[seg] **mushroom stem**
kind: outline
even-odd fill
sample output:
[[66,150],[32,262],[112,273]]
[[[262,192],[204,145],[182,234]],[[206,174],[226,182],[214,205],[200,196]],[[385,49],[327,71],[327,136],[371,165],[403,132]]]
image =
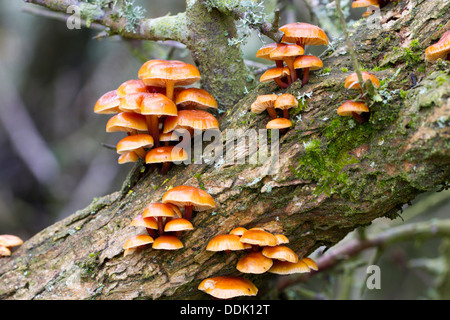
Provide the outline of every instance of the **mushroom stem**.
[[162,165],[161,174],[163,175],[167,174],[168,171],[170,167],[170,162],[164,162]]
[[252,246],[252,251],[254,252],[258,252],[259,250],[259,245],[255,245],[254,244],[250,245]]
[[283,109],[283,117],[287,119],[289,119],[289,109]]
[[289,85],[285,83],[279,78],[275,78],[274,80],[278,85],[279,86],[282,88],[287,88]]
[[184,208],[184,218],[189,221],[191,220],[192,216],[193,206],[191,205],[186,205]]
[[145,116],[146,120],[148,129],[148,133],[153,137],[155,147],[159,147],[159,120],[158,116],[154,115],[147,115]]
[[361,115],[355,112],[352,112],[352,114],[353,118],[359,122],[360,123],[365,123],[363,122],[367,121],[367,119]]
[[142,148],[139,148],[133,151],[142,159],[145,159],[146,151],[145,152],[144,148],[140,147]]
[[289,58],[286,58],[285,62],[290,71],[291,77],[291,81],[292,83],[296,81],[297,80],[297,76],[296,69],[294,67],[294,62],[292,58],[291,57],[287,57]]
[[156,231],[152,229],[148,228],[146,228],[148,235],[154,238],[154,237],[158,236],[156,234]]
[[271,107],[268,107],[267,110],[269,114],[272,119],[276,119],[277,118],[277,114],[275,109],[272,105]]
[[166,86],[166,96],[170,99],[175,102],[174,95],[174,83],[171,81],[169,81]]
[[302,87],[307,84],[309,76],[309,68],[305,68],[303,72],[303,74]]
[[283,61],[281,60],[275,60],[276,66],[276,67],[281,68],[283,68],[284,64],[283,66]]
[[163,219],[162,217],[157,217],[158,225],[158,231],[160,236],[164,234],[164,230]]

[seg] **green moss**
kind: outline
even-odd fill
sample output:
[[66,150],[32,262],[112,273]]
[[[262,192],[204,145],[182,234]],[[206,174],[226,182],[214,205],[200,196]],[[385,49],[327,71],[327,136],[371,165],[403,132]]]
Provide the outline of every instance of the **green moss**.
[[348,72],[348,68],[344,67],[343,68],[342,66],[341,71],[344,73]]

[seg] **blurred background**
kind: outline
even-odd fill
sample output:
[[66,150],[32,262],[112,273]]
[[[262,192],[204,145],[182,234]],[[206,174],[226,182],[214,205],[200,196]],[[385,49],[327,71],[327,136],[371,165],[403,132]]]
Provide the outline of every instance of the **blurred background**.
[[[0,234],[14,234],[26,240],[46,227],[89,205],[94,198],[119,190],[132,165],[118,165],[116,152],[102,145],[115,145],[121,136],[106,133],[104,128],[109,117],[93,113],[94,102],[105,92],[115,89],[126,80],[137,78],[137,71],[144,61],[156,58],[191,61],[190,54],[182,45],[170,42],[160,43],[126,40],[116,37],[103,37],[99,26],[69,30],[63,16],[17,0],[1,0],[0,6],[0,163]],[[428,261],[419,259],[437,259],[450,252],[441,238],[421,242],[409,241],[387,248],[381,252],[372,250],[347,261],[328,272],[316,276],[307,283],[293,283],[275,297],[291,299],[312,298],[438,298],[438,293],[432,291],[444,269],[436,260]],[[340,29],[332,2],[327,0],[279,0],[277,6],[281,13],[281,25],[295,21],[302,21],[320,25],[331,39],[340,35]],[[376,232],[396,224],[447,217],[450,209],[450,196],[448,191],[420,196],[402,216],[405,221],[381,219],[374,222],[366,232]],[[387,289],[362,292],[360,286],[365,280],[360,267],[374,261],[389,270],[392,281],[386,281]],[[167,0],[156,5],[154,1],[136,1],[136,5],[145,8],[145,17],[155,17],[185,11],[185,2],[181,0]],[[255,52],[266,42],[272,42],[253,31],[242,45],[245,57],[253,68],[264,68],[266,62],[255,58]],[[349,25],[360,19],[364,9],[350,9],[350,0],[341,0]],[[266,12],[270,18],[274,8],[274,1],[267,0]],[[325,48],[315,48],[310,53],[317,55]],[[310,293],[321,293],[317,297]]]

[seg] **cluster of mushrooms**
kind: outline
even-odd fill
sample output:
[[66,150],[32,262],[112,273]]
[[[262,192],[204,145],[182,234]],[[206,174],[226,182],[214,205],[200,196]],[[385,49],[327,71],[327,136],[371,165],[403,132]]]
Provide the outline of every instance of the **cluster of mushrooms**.
[[280,43],[270,43],[260,48],[256,53],[256,57],[265,59],[275,61],[276,67],[270,69],[263,73],[260,78],[260,82],[274,81],[282,88],[286,88],[302,76],[302,87],[308,82],[309,71],[319,69],[323,67],[323,61],[314,55],[305,55],[305,45],[328,45],[329,41],[324,31],[317,26],[306,23],[294,22],[283,26],[279,28],[283,35]]
[[[277,94],[271,94],[259,95],[256,100],[252,103],[251,108],[251,112],[256,114],[260,114],[266,110],[272,119],[266,124],[266,129],[272,129],[285,130],[291,127],[292,123],[289,118],[289,109],[294,108],[298,106],[298,102],[294,95],[287,93],[285,93],[278,96]],[[283,117],[278,117],[276,110],[278,109],[283,111]]]
[[[281,234],[273,234],[261,228],[255,228],[247,229],[243,227],[238,227],[225,234],[215,235],[207,244],[206,250],[213,252],[225,251],[227,253],[234,251],[246,250],[248,251],[244,256],[240,258],[236,266],[237,270],[243,273],[250,274],[261,274],[267,272],[282,275],[286,275],[296,273],[306,273],[312,270],[319,270],[317,265],[311,258],[306,258],[300,259],[293,250],[283,244],[289,243],[288,238]],[[253,296],[257,294],[258,290],[250,280],[241,277],[231,276],[222,276],[204,279],[197,288],[219,299],[227,299],[239,296]]]
[[182,231],[194,230],[191,220],[193,211],[203,211],[215,208],[215,202],[211,195],[201,189],[196,187],[183,185],[172,188],[165,192],[160,203],[151,203],[145,207],[143,213],[135,217],[130,224],[132,226],[145,228],[147,234],[139,234],[130,238],[123,245],[124,257],[151,244],[153,249],[166,250],[176,250],[185,247],[179,238]]
[[[138,73],[138,79],[132,79],[124,82],[115,90],[109,91],[99,98],[94,107],[94,112],[100,114],[114,114],[108,121],[106,125],[106,132],[126,132],[127,136],[122,139],[117,143],[116,149],[119,156],[118,163],[137,162],[140,158],[147,164],[162,164],[161,173],[165,175],[173,162],[177,163],[188,160],[190,154],[183,148],[178,145],[179,141],[191,136],[195,130],[219,129],[218,120],[205,109],[217,109],[217,103],[213,96],[203,89],[191,87],[184,88],[200,80],[200,74],[196,66],[177,60],[168,60],[154,59],[146,62],[142,65]],[[163,141],[165,146],[160,146]]]
[[6,256],[10,256],[11,254],[11,249],[14,247],[19,246],[23,244],[23,240],[15,235],[3,234],[4,235],[0,235],[0,257]]
[[[360,101],[349,100],[340,105],[337,110],[338,115],[343,116],[351,116],[360,123],[363,123],[367,121],[369,116],[369,108],[364,102]],[[346,79],[343,86],[347,89],[353,89],[360,90],[361,94],[356,100],[363,97],[364,94],[356,73],[351,73]],[[370,81],[375,88],[379,88],[380,83],[377,77],[367,72],[361,72],[363,83]]]

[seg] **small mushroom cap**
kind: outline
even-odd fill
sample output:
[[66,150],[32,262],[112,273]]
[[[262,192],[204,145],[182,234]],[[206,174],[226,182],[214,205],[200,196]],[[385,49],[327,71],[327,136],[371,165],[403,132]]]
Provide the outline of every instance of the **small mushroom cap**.
[[442,36],[438,42],[426,48],[425,52],[425,56],[426,60],[432,62],[438,60],[439,58],[444,59],[450,52],[450,30],[447,30]]
[[163,146],[152,149],[148,151],[145,157],[145,161],[147,164],[154,163],[174,162],[187,160],[189,158],[189,154],[182,148],[175,146]]
[[107,92],[100,97],[96,102],[95,106],[94,107],[94,112],[98,114],[115,114],[120,112],[119,106],[120,102],[120,97],[117,93],[116,90],[112,90]]
[[8,248],[4,246],[1,246],[0,244],[0,257],[5,256],[10,256],[11,254],[11,250]]
[[302,261],[303,262],[308,265],[309,268],[313,270],[318,271],[319,268],[318,267],[316,263],[313,259],[309,258],[303,258]]
[[167,221],[164,227],[164,232],[168,232],[181,231],[193,230],[194,228],[191,222],[190,221],[183,218],[178,218]]
[[238,263],[237,263],[236,267],[240,272],[244,273],[261,274],[269,270],[273,264],[273,260],[265,256],[260,252],[252,252],[239,259]]
[[266,94],[264,95],[259,95],[253,103],[252,102],[251,108],[251,112],[256,113],[254,114],[259,114],[266,110],[269,107],[273,107],[278,97],[278,95],[274,94]]
[[151,94],[149,93],[131,93],[120,98],[119,110],[120,108],[121,112],[130,112],[141,113],[140,106],[141,108],[141,103],[143,99],[145,96]]
[[284,235],[280,234],[276,234],[275,237],[277,238],[277,242],[278,246],[280,244],[284,244],[289,243],[289,239]]
[[233,229],[228,233],[230,234],[240,236],[242,236],[243,233],[247,231],[247,229],[243,227],[238,227]]
[[277,118],[270,121],[266,124],[266,129],[284,129],[289,128],[292,126],[292,122],[288,119],[284,118]]
[[307,264],[300,260],[299,260],[295,263],[284,261],[276,260],[268,271],[268,272],[283,275],[285,275],[297,273],[306,273],[310,272],[310,269]]
[[294,44],[281,44],[271,51],[269,56],[271,60],[283,60],[286,58],[292,57],[296,57],[304,54],[304,50],[301,46]]
[[[358,77],[356,73],[357,72],[350,74],[346,79],[344,84],[345,88],[350,89],[360,89],[361,87],[359,83]],[[379,88],[380,86],[379,79],[378,81],[377,77],[367,72],[362,71],[361,73],[364,82],[369,81],[371,81],[374,87]]]
[[183,215],[179,207],[171,203],[164,203],[167,205],[170,207],[171,207],[175,214],[174,218],[182,218],[183,216]]
[[188,88],[177,93],[175,101],[177,107],[184,108],[205,109],[210,108],[217,109],[218,107],[217,101],[215,100],[213,96],[203,89],[197,88]]
[[198,289],[205,292],[210,295],[216,298],[221,299],[229,299],[234,297],[243,296],[256,296],[258,290],[256,286],[250,281],[244,278],[239,277],[223,276],[219,276],[221,277],[216,277],[205,279],[199,284]]
[[172,132],[164,133],[160,133],[159,138],[161,142],[166,142],[179,141],[181,137],[181,135],[179,135],[174,131],[170,131]]
[[288,67],[277,67],[269,69],[262,74],[260,78],[260,82],[266,82],[274,80],[278,78],[286,77],[290,76],[290,71]]
[[183,244],[177,237],[168,235],[162,235],[155,239],[152,246],[153,249],[168,250],[175,250],[183,248],[184,246]]
[[123,97],[130,94],[139,93],[146,93],[148,92],[148,88],[147,86],[142,80],[138,79],[132,79],[124,82],[116,89],[118,96]]
[[341,116],[352,116],[352,112],[354,112],[358,114],[360,114],[364,112],[369,112],[369,108],[362,102],[346,101],[339,108],[338,106],[337,113]]
[[117,153],[122,154],[124,153],[133,151],[143,147],[148,148],[154,147],[153,146],[154,142],[153,137],[147,134],[134,134],[136,135],[131,135],[126,137],[122,139],[118,142],[116,147]]
[[144,115],[168,116],[176,116],[178,112],[176,106],[173,101],[166,96],[162,94],[157,93],[153,93],[145,96],[142,101],[140,107],[140,113]]
[[268,247],[264,247],[261,254],[268,258],[273,259],[295,263],[298,262],[298,257],[296,253],[291,249],[285,246],[281,245],[276,245],[278,246]]
[[123,247],[123,249],[129,249],[143,246],[154,242],[154,240],[151,236],[143,234],[139,235],[137,235],[128,239],[125,243]]
[[270,53],[275,49],[278,47],[284,45],[281,43],[268,43],[270,44],[263,45],[256,53],[256,57],[268,60],[272,60],[270,57]]
[[118,163],[121,164],[123,164],[133,162],[138,162],[140,158],[134,151],[130,151],[132,152],[127,152],[120,155],[118,159]]
[[199,70],[193,65],[179,61],[165,61],[158,63],[154,63],[150,66],[144,71],[140,72],[141,79],[143,80],[146,85],[153,86],[162,87],[166,87],[168,82],[173,82],[175,86],[183,86],[192,84],[196,82],[201,78]]
[[22,245],[23,244],[23,240],[20,238],[14,235],[2,234],[4,235],[0,235],[0,246],[8,247],[9,248]]
[[150,204],[146,206],[143,212],[142,216],[143,218],[154,217],[174,217],[175,213],[171,207],[163,203],[150,203]]
[[[167,60],[159,59],[153,59],[145,62],[140,68],[138,72],[138,78],[142,80],[142,79],[148,71],[154,64],[163,63],[167,62]],[[173,64],[175,62],[177,62],[177,60],[172,60]],[[178,61],[179,62],[181,63],[181,61]]]
[[115,115],[109,119],[106,125],[106,132],[116,132],[120,131],[131,132],[135,130],[140,131],[147,131],[147,126],[145,118],[143,115],[138,114],[131,112],[122,112]]
[[324,31],[320,28],[314,25],[306,23],[298,22],[287,24],[278,29],[284,33],[282,40],[283,42],[287,42],[294,43],[298,42],[302,44],[302,46],[309,45],[328,45],[329,41]]
[[379,6],[379,1],[377,0],[354,0],[352,3],[352,8],[368,7],[371,6]]
[[165,133],[173,131],[180,128],[183,129],[206,130],[211,129],[219,129],[219,122],[213,115],[206,111],[202,110],[180,110],[177,116],[170,116],[165,119],[163,132]]
[[265,246],[273,246],[277,245],[277,241],[275,236],[268,232],[261,229],[248,229],[240,238],[241,243],[246,243],[254,245]]
[[131,221],[130,226],[144,227],[147,228],[157,230],[158,228],[158,224],[155,218],[153,217],[148,217],[144,218],[142,215],[138,215]]
[[297,69],[308,68],[311,70],[315,70],[319,69],[323,67],[323,64],[322,60],[315,56],[311,55],[304,55],[296,58],[294,62],[294,68]]
[[191,186],[178,186],[169,190],[163,195],[162,202],[165,203],[171,203],[180,207],[189,206],[193,206],[194,211],[200,211],[209,210],[215,208],[215,203],[213,197],[205,191],[199,188]]
[[208,243],[206,249],[208,251],[218,252],[219,251],[228,251],[228,250],[232,251],[243,250],[247,248],[243,243],[239,241],[240,237],[236,235],[230,234],[220,234],[222,235],[217,235],[212,238]]
[[277,98],[274,104],[275,109],[276,108],[283,109],[288,109],[299,106],[298,105],[298,102],[296,98],[291,94],[287,93],[284,93]]

